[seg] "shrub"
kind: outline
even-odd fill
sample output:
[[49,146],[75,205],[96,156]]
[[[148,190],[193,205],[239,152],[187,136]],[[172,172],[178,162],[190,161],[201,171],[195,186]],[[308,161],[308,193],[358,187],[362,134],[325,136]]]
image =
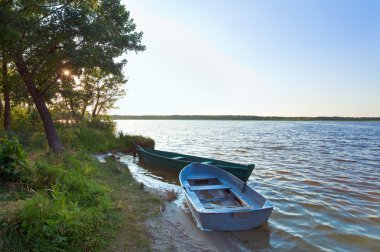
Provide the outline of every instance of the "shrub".
[[152,148],[152,150],[155,146],[155,142],[153,139],[145,137],[138,135],[129,135],[125,134],[122,132],[118,132],[117,141],[119,146],[123,148],[132,148],[134,143],[143,147]]
[[21,180],[22,175],[26,168],[26,154],[22,146],[19,142],[16,137],[10,137],[6,136],[5,138],[0,138],[0,176],[6,180],[14,181],[15,180]]
[[112,120],[108,118],[103,119],[95,118],[91,118],[91,119],[86,121],[86,125],[90,128],[102,130],[109,130],[113,132],[115,131],[116,127],[116,123]]
[[88,207],[82,207],[74,201],[71,201],[67,196],[67,192],[58,190],[60,188],[55,188],[51,192],[50,197],[40,193],[36,195],[26,203],[21,215],[22,221],[19,226],[21,233],[29,247],[37,251],[54,251],[61,250],[70,251],[89,250],[100,243],[99,230],[106,221],[106,212],[107,208],[103,205]]
[[11,117],[12,123],[11,121],[12,128],[14,131],[21,132],[19,131],[28,132],[32,132],[43,131],[43,125],[39,115],[36,109],[30,108],[32,109],[28,109],[20,106],[15,106],[17,107],[12,108],[11,114],[12,113]]
[[35,179],[34,179],[32,184],[35,189],[48,188],[57,183],[64,173],[62,166],[49,164],[45,161],[37,161],[35,164],[34,168],[35,174]]
[[109,192],[108,188],[98,183],[84,175],[82,171],[72,170],[65,175],[61,184],[61,188],[66,192],[66,195],[71,201],[76,202],[81,206],[92,207],[92,206],[97,207],[104,205],[105,208],[109,203],[105,197]]
[[79,124],[67,128],[57,129],[63,144],[66,147],[75,149],[80,150],[80,149],[91,152],[102,152],[107,151],[114,148],[115,142],[115,136],[112,130],[102,130],[88,127],[84,124]]
[[66,152],[59,155],[53,155],[49,156],[43,161],[37,161],[34,166],[35,174],[34,185],[37,192],[33,197],[25,201],[25,206],[18,215],[18,221],[9,224],[8,232],[12,231],[19,234],[19,242],[23,244],[31,250],[42,251],[55,251],[59,250],[70,251],[90,251],[95,247],[104,242],[101,236],[101,232],[113,208],[113,204],[111,200],[109,188],[95,180],[95,176],[97,173],[97,163],[87,155],[82,156],[80,152]]
[[47,149],[48,146],[45,134],[42,132],[33,132],[20,131],[11,133],[16,136],[22,146],[27,150]]

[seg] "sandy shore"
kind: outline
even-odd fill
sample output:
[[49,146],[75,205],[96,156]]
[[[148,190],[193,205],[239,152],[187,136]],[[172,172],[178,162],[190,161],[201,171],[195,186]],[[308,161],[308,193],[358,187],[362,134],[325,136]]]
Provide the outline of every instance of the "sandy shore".
[[153,251],[227,251],[225,252],[266,250],[270,249],[269,240],[269,233],[267,225],[255,230],[236,232],[212,232],[202,231],[198,229],[191,215],[188,211],[183,209],[172,202],[167,202],[164,208],[159,216],[145,223],[151,237],[151,243]]
[[226,233],[224,235],[219,232],[204,232],[199,230],[196,226],[192,218],[191,214],[185,211],[174,204],[169,202],[165,204],[165,209],[163,209],[161,215],[155,219],[151,220],[146,223],[148,229],[152,240],[152,247],[154,251],[231,251],[241,251],[240,249],[230,243],[225,238]]
[[[154,251],[224,251],[228,252],[243,251],[267,251],[271,249],[270,240],[270,230],[267,223],[257,229],[247,231],[229,232],[218,232],[202,231],[197,227],[193,218],[185,203],[185,198],[183,193],[181,187],[176,184],[178,180],[178,173],[172,173],[164,169],[154,170],[155,174],[150,173],[147,169],[143,169],[136,163],[132,157],[123,155],[120,160],[122,163],[127,164],[129,169],[136,180],[145,185],[145,189],[151,192],[159,195],[165,200],[165,204],[162,208],[159,216],[153,219],[148,220],[145,224],[151,238],[151,246]],[[174,191],[177,195],[177,199],[173,201],[168,201],[167,196],[167,191]]]

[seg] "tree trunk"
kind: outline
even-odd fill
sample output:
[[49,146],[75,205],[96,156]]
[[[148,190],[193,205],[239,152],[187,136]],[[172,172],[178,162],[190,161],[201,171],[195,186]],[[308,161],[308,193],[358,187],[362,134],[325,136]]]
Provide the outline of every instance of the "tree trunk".
[[7,83],[5,84],[8,86],[4,87],[4,129],[8,131],[11,129],[11,120],[10,105],[10,101],[9,84]]
[[44,125],[45,133],[50,149],[55,152],[60,152],[63,148],[59,138],[54,124],[50,113],[47,107],[44,99],[41,93],[37,89],[36,85],[35,85],[33,77],[30,73],[24,60],[21,55],[18,55],[16,63],[17,68],[24,81],[28,91],[32,98],[39,113]]
[[89,104],[88,100],[90,100],[90,98],[86,99],[85,97],[83,100],[83,106],[81,112],[81,118],[82,120],[85,116],[86,111]]
[[9,130],[10,130],[11,123],[10,121],[11,117],[10,112],[10,89],[8,81],[7,63],[6,59],[5,52],[3,49],[2,56],[2,67],[3,83],[4,103],[4,129],[8,131]]
[[74,109],[73,100],[70,94],[69,96],[69,114],[70,114],[69,116],[71,120],[74,120],[74,113],[75,115]]
[[96,113],[98,108],[100,97],[100,90],[99,85],[97,89],[96,100],[95,105],[92,112],[92,118],[95,118],[96,117]]
[[92,118],[96,117],[96,114],[98,106],[99,98],[97,98],[95,105],[92,112]]
[[1,95],[0,97],[0,117],[2,117],[3,103],[2,105]]
[[87,107],[87,103],[86,102],[83,106],[83,108],[81,112],[81,114],[82,120],[84,118]]
[[96,111],[96,116],[98,116],[103,108],[103,107],[105,103],[104,101],[103,103],[101,103],[99,107],[97,113]]

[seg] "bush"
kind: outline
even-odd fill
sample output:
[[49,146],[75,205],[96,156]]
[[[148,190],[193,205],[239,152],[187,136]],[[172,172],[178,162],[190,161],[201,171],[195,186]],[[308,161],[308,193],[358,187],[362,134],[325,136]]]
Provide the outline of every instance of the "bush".
[[17,132],[12,132],[18,139],[20,143],[26,149],[30,149],[34,150],[39,149],[47,149],[48,146],[45,134],[42,132],[31,132],[19,131]]
[[155,145],[155,141],[153,139],[145,137],[138,135],[129,135],[125,134],[122,132],[118,132],[117,141],[119,146],[123,148],[131,148],[135,147],[132,145],[135,144],[139,145],[143,147],[150,148],[154,149]]
[[50,188],[52,185],[56,184],[63,175],[65,170],[61,167],[63,166],[49,164],[45,161],[37,161],[35,164],[34,168],[35,174],[35,178],[32,183],[32,186],[36,189]]
[[5,138],[0,138],[0,176],[7,181],[21,180],[24,172],[26,168],[26,154],[22,146],[16,137],[10,137],[6,136]]
[[[71,200],[67,195],[68,191],[60,191],[58,187],[51,191],[50,197],[40,193],[36,195],[26,203],[21,215],[22,221],[19,227],[21,233],[29,247],[37,251],[55,251],[59,250],[72,251],[79,251],[89,250],[100,243],[99,230],[106,221],[106,210],[109,210],[111,204],[104,204],[96,206],[84,207],[80,206],[77,202]],[[108,198],[107,202],[112,202]]]
[[[6,231],[18,234],[17,241],[32,250],[41,251],[55,251],[59,250],[70,251],[90,251],[95,247],[104,242],[101,236],[101,232],[113,209],[113,204],[111,200],[109,188],[95,180],[98,170],[96,165],[99,165],[93,159],[79,152],[74,153],[70,152],[66,152],[59,155],[52,155],[47,157],[45,161],[37,161],[34,166],[35,176],[33,187],[37,192],[33,197],[25,201],[25,205],[18,215],[17,221],[10,223],[5,222],[1,225],[8,225]],[[2,247],[0,243],[0,251]],[[17,238],[12,237],[13,240]]]
[[91,118],[90,120],[86,121],[86,125],[90,128],[102,130],[109,130],[113,132],[115,131],[116,127],[116,123],[112,120],[108,118],[102,119],[104,120],[97,118]]
[[58,129],[59,134],[64,146],[79,150],[80,149],[88,151],[93,153],[100,152],[104,152],[117,149],[118,150],[130,150],[133,146],[133,142],[141,146],[150,148],[154,148],[155,144],[153,139],[140,136],[135,136],[127,135],[121,132],[115,135],[114,130],[113,132],[112,127],[107,129],[99,129],[95,127],[90,127],[84,123],[79,124],[68,127]]
[[109,191],[107,187],[103,186],[91,179],[83,175],[83,173],[75,170],[69,172],[64,176],[61,187],[66,193],[66,195],[72,202],[77,202],[79,206],[92,207],[98,207],[103,205],[107,207],[108,202],[105,196]]
[[12,130],[19,132],[21,131],[24,132],[40,132],[44,130],[43,125],[39,115],[36,109],[32,108],[28,110],[27,108],[17,106],[13,108],[12,107],[11,116],[12,123],[11,121]]
[[[4,137],[0,139],[0,178],[4,177],[10,180],[21,180],[29,183],[8,183],[12,185],[20,185],[29,198],[22,196],[15,197],[15,192],[10,196],[0,197],[0,200],[15,200],[22,199],[22,205],[13,212],[12,218],[3,218],[0,210],[0,251],[92,251],[104,243],[113,227],[108,226],[118,223],[114,219],[120,218],[119,205],[111,201],[111,189],[98,179],[110,174],[99,169],[100,165],[89,153],[118,149],[122,150],[133,146],[133,142],[148,147],[155,147],[152,139],[139,136],[131,136],[120,133],[116,135],[114,131],[114,124],[103,121],[94,121],[62,125],[56,127],[65,148],[64,152],[57,154],[34,151],[46,147],[46,140],[43,132],[17,132],[30,152],[30,163],[25,165],[26,155],[17,137]],[[121,177],[116,178],[120,180],[120,188],[124,188],[126,181]],[[125,199],[124,193],[121,198]]]

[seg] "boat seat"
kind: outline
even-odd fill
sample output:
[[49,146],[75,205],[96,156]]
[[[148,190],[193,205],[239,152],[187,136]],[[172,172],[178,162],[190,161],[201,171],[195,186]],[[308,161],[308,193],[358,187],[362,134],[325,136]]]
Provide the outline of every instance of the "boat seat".
[[214,179],[218,179],[218,177],[214,176],[189,176],[185,178],[188,180],[201,180]]
[[203,208],[208,209],[218,210],[218,212],[226,212],[224,211],[229,210],[231,209],[236,211],[231,214],[235,217],[236,217],[240,214],[238,213],[246,211],[254,210],[255,208],[251,206],[224,206],[216,207],[211,205],[207,205]]
[[217,198],[203,199],[199,199],[201,203],[206,203],[216,201],[222,201],[227,199],[229,198],[224,197],[221,197]]
[[181,160],[186,159],[186,158],[182,156],[179,156],[175,157],[171,157],[171,159],[177,160]]
[[190,191],[191,190],[193,191],[200,190],[210,190],[225,189],[229,189],[232,187],[225,185],[221,184],[223,185],[208,185],[196,186],[192,186],[188,187]]

